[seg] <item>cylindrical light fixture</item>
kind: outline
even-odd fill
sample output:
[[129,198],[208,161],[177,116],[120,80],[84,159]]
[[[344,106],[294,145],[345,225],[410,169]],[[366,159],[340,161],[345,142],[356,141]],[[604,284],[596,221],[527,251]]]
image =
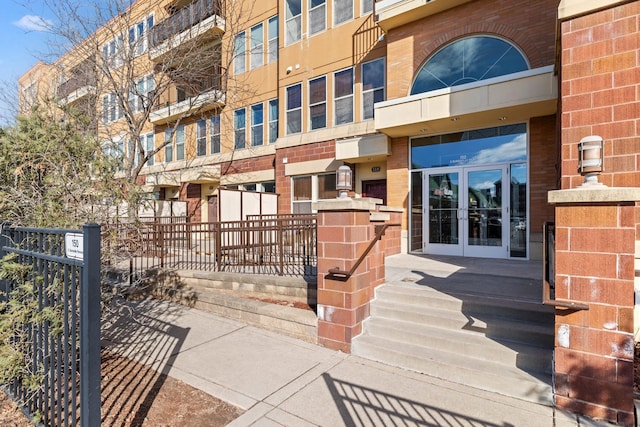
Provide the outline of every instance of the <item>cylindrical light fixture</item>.
[[338,192],[338,198],[348,198],[348,193],[352,188],[352,172],[350,166],[342,165],[337,169],[336,174],[336,189]]
[[582,138],[578,146],[578,153],[579,157],[578,168],[578,172],[585,177],[585,182],[581,185],[603,185],[598,182],[597,176],[604,170],[603,166],[604,152],[604,142],[601,136],[593,135]]

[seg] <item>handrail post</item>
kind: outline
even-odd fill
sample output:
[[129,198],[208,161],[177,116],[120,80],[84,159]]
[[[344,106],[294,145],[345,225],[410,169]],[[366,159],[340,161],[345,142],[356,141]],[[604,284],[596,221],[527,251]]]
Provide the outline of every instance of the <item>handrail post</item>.
[[83,254],[84,258],[80,297],[80,323],[81,327],[80,344],[80,390],[81,394],[80,405],[80,424],[84,427],[100,426],[101,414],[101,394],[100,351],[101,347],[100,332],[100,315],[101,311],[100,302],[100,265],[101,252],[100,243],[101,237],[99,224],[86,224],[83,229]]

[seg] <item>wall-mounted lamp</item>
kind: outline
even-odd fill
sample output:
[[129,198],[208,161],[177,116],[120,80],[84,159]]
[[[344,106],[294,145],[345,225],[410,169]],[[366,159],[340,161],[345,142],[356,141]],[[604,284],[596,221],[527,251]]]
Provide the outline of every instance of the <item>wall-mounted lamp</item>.
[[578,172],[586,178],[582,186],[602,185],[604,184],[598,182],[598,175],[604,170],[603,166],[604,150],[604,142],[601,136],[594,135],[582,138],[578,146],[579,161],[578,164]]
[[348,198],[348,193],[352,188],[352,172],[350,166],[342,165],[337,169],[336,174],[336,188],[338,191],[338,198]]

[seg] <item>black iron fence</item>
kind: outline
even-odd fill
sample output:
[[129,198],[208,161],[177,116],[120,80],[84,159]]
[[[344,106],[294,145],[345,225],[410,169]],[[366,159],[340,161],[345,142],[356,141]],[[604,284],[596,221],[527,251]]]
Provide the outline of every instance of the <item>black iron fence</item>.
[[232,272],[287,276],[312,276],[316,275],[317,259],[316,219],[314,215],[274,215],[252,217],[244,221],[233,221],[198,223],[159,221],[145,222],[138,224],[115,224],[104,228],[104,252],[111,255],[111,268],[115,271],[125,272],[131,282],[144,278],[150,270],[166,268],[171,269]]
[[0,237],[0,254],[5,264],[5,273],[10,272],[0,282],[3,300],[11,299],[13,306],[6,306],[2,314],[6,316],[16,310],[23,315],[13,317],[13,337],[2,345],[12,345],[16,359],[12,362],[19,369],[8,385],[9,392],[22,403],[30,413],[37,415],[45,426],[100,426],[100,226],[93,224],[77,230],[35,229],[2,225]]

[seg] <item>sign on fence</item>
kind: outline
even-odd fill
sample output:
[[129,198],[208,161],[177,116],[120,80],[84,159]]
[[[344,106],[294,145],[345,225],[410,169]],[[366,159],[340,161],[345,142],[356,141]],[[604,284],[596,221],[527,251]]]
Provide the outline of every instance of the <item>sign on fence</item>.
[[69,232],[65,234],[65,255],[69,258],[78,260],[82,261],[84,258],[84,254],[83,250],[84,246],[83,239],[83,234],[79,233],[69,233]]

